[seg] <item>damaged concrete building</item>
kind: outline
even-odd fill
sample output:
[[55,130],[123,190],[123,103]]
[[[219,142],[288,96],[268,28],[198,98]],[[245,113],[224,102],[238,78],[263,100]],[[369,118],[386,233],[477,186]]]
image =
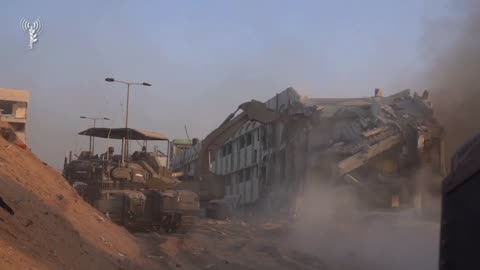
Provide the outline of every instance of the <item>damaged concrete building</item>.
[[18,138],[25,142],[26,142],[27,132],[27,118],[28,114],[29,92],[24,90],[8,89],[0,88],[0,117],[1,121],[9,123],[13,128]]
[[176,174],[174,175],[183,176],[194,176],[194,161],[196,158],[195,154],[197,149],[192,149],[193,147],[197,147],[198,139],[195,138],[191,140],[189,139],[174,139],[170,142],[169,147],[170,167]]
[[[355,193],[370,199],[366,204],[382,207],[417,206],[421,205],[421,191],[428,189],[425,184],[420,188],[418,182],[411,179],[416,178],[420,170],[428,170],[429,175],[440,175],[444,174],[443,145],[443,130],[433,118],[433,110],[426,91],[421,96],[409,90],[405,90],[391,96],[383,97],[380,90],[376,88],[374,97],[335,99],[309,98],[298,94],[293,88],[289,88],[265,102],[266,106],[277,115],[276,120],[270,123],[263,124],[253,121],[246,122],[214,153],[210,153],[209,163],[211,171],[217,175],[222,175],[223,197],[237,197],[239,205],[251,205],[275,193],[273,197],[280,201],[288,201],[288,197],[301,191],[308,182],[333,182],[337,186],[353,187]],[[202,142],[184,152],[183,156],[172,156],[172,169],[183,172],[185,179],[194,176],[197,157]]]

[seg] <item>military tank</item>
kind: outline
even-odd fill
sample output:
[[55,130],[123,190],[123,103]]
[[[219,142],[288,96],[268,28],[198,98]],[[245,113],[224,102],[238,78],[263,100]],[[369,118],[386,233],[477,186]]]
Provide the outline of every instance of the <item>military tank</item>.
[[[155,230],[162,229],[166,232],[176,232],[185,233],[192,227],[195,217],[199,215],[200,207],[198,195],[192,191],[175,189],[181,182],[172,176],[171,172],[166,168],[166,157],[158,151],[148,152],[145,145],[141,151],[136,151],[129,155],[127,151],[122,151],[122,155],[115,155],[113,147],[109,147],[108,151],[100,155],[94,155],[88,151],[84,151],[74,160],[65,160],[63,175],[66,179],[85,200],[108,217],[113,221],[131,230]],[[145,141],[165,141],[169,138],[154,132],[127,128],[91,128],[78,133],[87,136],[112,139],[121,139],[124,146],[130,140]]]

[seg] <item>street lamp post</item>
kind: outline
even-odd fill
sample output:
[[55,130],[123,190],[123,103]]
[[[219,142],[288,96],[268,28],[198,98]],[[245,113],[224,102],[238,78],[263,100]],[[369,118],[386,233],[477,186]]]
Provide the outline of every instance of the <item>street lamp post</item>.
[[[96,121],[99,120],[110,120],[109,118],[103,117],[96,117],[98,118],[92,117],[80,116],[81,119],[86,119],[93,120],[93,128],[97,127],[96,126]],[[90,136],[90,140],[89,150],[92,155],[94,154],[94,137]]]
[[122,83],[127,85],[127,100],[126,109],[125,124],[126,132],[127,132],[125,140],[125,148],[123,142],[122,145],[122,164],[125,156],[128,157],[129,147],[129,142],[128,144],[129,138],[128,124],[129,112],[129,103],[130,89],[130,85],[136,85],[151,86],[151,84],[149,83],[144,82],[140,83],[136,82],[132,82],[120,81],[113,78],[106,78],[105,81],[110,82],[115,82]]

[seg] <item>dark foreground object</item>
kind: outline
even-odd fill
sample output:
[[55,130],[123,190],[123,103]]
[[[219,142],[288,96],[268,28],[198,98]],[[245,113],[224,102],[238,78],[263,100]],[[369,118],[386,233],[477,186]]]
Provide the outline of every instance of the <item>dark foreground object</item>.
[[478,246],[480,242],[480,134],[479,134],[459,148],[453,157],[451,163],[451,172],[444,181],[443,186],[442,211],[440,245],[440,255],[439,270],[480,269],[480,263]]
[[14,215],[14,212],[12,208],[4,201],[2,197],[0,197],[0,207],[1,207],[5,210],[11,215]]

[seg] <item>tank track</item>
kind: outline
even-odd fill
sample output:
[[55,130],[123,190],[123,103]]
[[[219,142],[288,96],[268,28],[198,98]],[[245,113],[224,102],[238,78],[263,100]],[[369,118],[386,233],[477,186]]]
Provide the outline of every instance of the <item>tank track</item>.
[[184,234],[190,231],[194,225],[195,223],[195,218],[194,216],[182,215],[179,224],[177,225],[176,232]]
[[195,222],[195,216],[183,215],[179,213],[171,213],[167,215],[166,215],[162,221],[162,226],[166,233],[187,233],[193,226]]

